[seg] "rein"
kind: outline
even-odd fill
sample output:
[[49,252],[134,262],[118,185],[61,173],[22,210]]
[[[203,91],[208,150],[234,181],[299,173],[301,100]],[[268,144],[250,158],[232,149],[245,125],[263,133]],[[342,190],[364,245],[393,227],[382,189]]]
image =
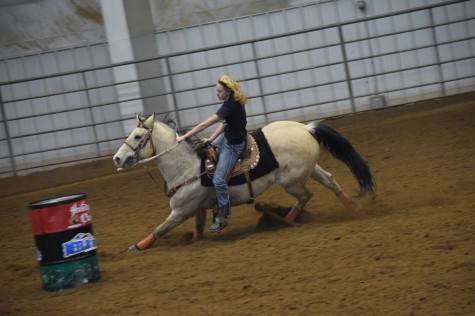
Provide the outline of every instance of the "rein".
[[[138,165],[143,164],[156,159],[168,153],[179,145],[179,143],[178,143],[173,146],[165,150],[158,154],[148,158],[140,160],[137,159],[137,160],[138,161],[129,167],[134,167]],[[125,169],[124,168],[118,168],[117,171],[121,171]],[[148,170],[145,164],[144,167]],[[136,152],[137,157],[138,156],[138,152]],[[155,181],[152,176],[152,180],[153,179],[155,183]],[[127,144],[130,148],[130,145],[126,143]],[[149,175],[151,176],[150,172]],[[152,147],[153,149],[153,144]]]
[[139,160],[134,164],[134,166],[138,164],[142,164],[148,162],[152,160],[154,160],[168,153],[179,145],[179,143],[178,143],[173,146],[165,150],[158,154],[151,157],[145,159]]

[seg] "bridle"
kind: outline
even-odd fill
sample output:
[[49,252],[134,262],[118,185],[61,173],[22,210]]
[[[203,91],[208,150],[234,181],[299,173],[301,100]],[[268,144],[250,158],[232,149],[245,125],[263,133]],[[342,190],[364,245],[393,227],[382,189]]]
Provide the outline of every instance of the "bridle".
[[[136,147],[135,147],[130,144],[125,139],[124,143],[135,153],[136,160],[138,161],[138,154],[151,139],[151,137],[153,130],[153,124],[151,128],[147,128],[141,121],[137,126],[139,128],[144,128],[147,132],[145,136],[142,139],[137,145]],[[152,155],[155,155],[155,149],[152,141],[150,144],[152,151]]]

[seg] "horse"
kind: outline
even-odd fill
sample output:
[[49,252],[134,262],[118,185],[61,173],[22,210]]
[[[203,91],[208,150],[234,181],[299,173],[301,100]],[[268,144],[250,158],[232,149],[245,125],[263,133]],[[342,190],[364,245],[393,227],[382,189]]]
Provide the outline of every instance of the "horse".
[[[361,195],[375,190],[375,182],[368,165],[354,148],[350,142],[333,129],[321,123],[313,122],[306,124],[294,121],[276,121],[265,126],[261,129],[278,165],[275,169],[252,181],[252,187],[256,197],[264,192],[273,184],[277,184],[297,200],[284,219],[289,223],[294,223],[313,194],[306,186],[307,179],[312,178],[333,192],[344,205],[350,208],[355,205],[355,201],[346,194],[331,173],[327,172],[317,164],[321,150],[326,149],[337,159],[345,163],[358,183]],[[137,115],[137,125],[112,158],[119,171],[147,161],[155,160],[167,186],[176,190],[170,200],[171,212],[164,222],[157,226],[152,233],[138,243],[129,247],[128,251],[139,251],[150,247],[152,243],[189,218],[195,216],[195,227],[192,238],[193,242],[203,239],[206,222],[206,212],[214,206],[215,196],[214,187],[205,186],[198,180],[202,171],[200,158],[191,144],[187,141],[177,143],[176,138],[178,134],[174,121],[157,120],[154,113],[148,117]],[[240,205],[249,201],[249,193],[247,184],[229,186],[229,195],[232,206]]]

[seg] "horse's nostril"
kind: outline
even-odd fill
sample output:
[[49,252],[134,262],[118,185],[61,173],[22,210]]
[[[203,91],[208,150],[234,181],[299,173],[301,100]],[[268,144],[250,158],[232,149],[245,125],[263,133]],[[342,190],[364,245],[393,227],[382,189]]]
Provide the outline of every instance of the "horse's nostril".
[[120,158],[119,157],[115,157],[114,160],[116,164],[119,164],[120,162]]

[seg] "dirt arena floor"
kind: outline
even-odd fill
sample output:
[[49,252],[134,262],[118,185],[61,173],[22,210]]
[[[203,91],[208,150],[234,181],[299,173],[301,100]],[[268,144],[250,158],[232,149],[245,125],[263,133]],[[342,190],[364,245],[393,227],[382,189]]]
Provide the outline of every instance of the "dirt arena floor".
[[[310,182],[309,186],[315,194],[295,227],[289,227],[269,219],[249,205],[234,208],[232,224],[224,231],[217,234],[207,234],[203,241],[196,243],[190,241],[194,220],[187,221],[145,251],[137,253],[123,252],[126,248],[148,235],[169,213],[168,200],[142,168],[117,174],[111,159],[1,180],[0,204],[1,264],[0,315],[475,315],[475,94],[472,93],[330,119],[325,123],[335,128],[348,139],[369,163],[377,183],[377,195],[357,200],[359,210],[346,210],[333,194],[317,183]],[[60,292],[48,292],[41,289],[38,264],[35,259],[28,205],[31,201],[80,192],[87,193],[92,210],[102,277],[100,281]],[[347,167],[324,152],[319,164],[333,174],[346,191],[356,195],[357,184]],[[295,202],[277,186],[257,199],[261,207],[290,206]],[[152,167],[155,176],[160,177],[157,168]]]

